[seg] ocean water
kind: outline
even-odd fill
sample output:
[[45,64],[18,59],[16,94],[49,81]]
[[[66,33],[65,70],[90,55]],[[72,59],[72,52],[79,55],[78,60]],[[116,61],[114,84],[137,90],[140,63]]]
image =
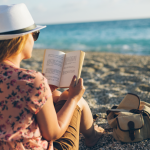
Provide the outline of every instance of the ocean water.
[[39,39],[35,42],[34,48],[48,48],[62,50],[78,50],[89,51],[110,52],[127,54],[146,55],[150,55],[150,19],[138,19],[136,20],[129,20],[109,21],[93,22],[81,23],[59,24],[53,25],[49,25],[44,29],[42,29],[40,35]]

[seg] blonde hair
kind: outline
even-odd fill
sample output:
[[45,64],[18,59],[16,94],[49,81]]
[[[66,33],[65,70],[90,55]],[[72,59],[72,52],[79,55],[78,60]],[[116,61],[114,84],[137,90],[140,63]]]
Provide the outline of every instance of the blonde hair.
[[26,34],[26,35],[19,37],[7,40],[0,40],[0,62],[1,62],[10,57],[11,56],[19,54],[23,49],[25,45],[27,39],[29,35],[30,34]]

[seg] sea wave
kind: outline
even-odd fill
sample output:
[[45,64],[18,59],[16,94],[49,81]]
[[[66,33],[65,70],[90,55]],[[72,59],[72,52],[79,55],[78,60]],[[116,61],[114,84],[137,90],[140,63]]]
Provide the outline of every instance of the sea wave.
[[134,54],[143,55],[150,55],[150,19],[145,19],[141,20],[131,20],[113,21],[97,22],[81,23],[65,24],[51,25],[47,25],[47,28],[43,29],[41,32],[39,39],[35,43],[34,48],[50,48],[64,50],[72,50],[95,51],[102,51],[120,53]]

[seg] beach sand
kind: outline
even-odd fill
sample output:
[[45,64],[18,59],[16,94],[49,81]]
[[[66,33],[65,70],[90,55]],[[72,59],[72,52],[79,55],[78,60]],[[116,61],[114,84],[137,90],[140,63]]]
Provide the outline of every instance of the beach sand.
[[[130,55],[110,53],[94,52],[86,52],[84,63],[81,76],[84,80],[84,84],[86,88],[86,90],[83,96],[85,98],[89,105],[93,114],[99,114],[100,118],[97,119],[96,122],[99,126],[101,126],[105,128],[109,127],[106,119],[102,119],[106,116],[106,110],[110,108],[114,105],[118,105],[122,100],[127,93],[133,93],[138,95],[142,101],[150,102],[150,92],[149,94],[150,88],[150,56],[144,56]],[[98,142],[95,146],[91,148],[87,148],[84,143],[84,139],[82,136],[80,139],[80,150],[106,150],[108,149],[115,150],[122,149],[120,150],[139,149],[150,149],[150,140],[144,140],[140,142],[132,143],[123,143],[115,140],[111,134],[110,130],[109,134],[105,134]],[[43,58],[44,50],[40,49],[34,49],[32,58],[28,60],[24,60],[20,66],[27,69],[31,69],[41,71]]]

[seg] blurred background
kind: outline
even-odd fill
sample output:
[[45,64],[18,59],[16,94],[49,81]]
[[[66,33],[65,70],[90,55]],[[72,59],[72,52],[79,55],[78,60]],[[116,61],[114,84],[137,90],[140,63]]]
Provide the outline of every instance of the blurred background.
[[3,5],[8,4],[8,5],[20,3],[25,3],[27,6],[36,24],[47,25],[47,28],[41,30],[40,38],[35,42],[34,48],[39,49],[47,48],[63,50],[81,50],[86,51],[109,52],[120,53],[142,55],[150,55],[150,0],[54,0],[38,0],[34,1],[28,0],[0,0],[0,4]]

